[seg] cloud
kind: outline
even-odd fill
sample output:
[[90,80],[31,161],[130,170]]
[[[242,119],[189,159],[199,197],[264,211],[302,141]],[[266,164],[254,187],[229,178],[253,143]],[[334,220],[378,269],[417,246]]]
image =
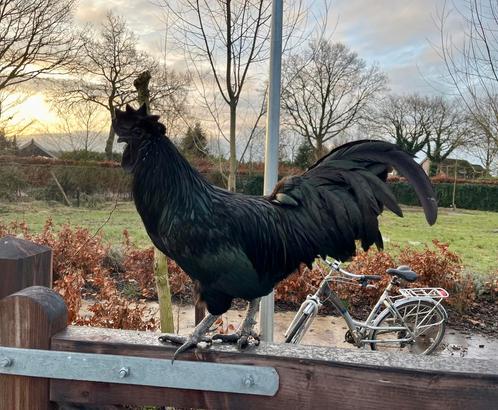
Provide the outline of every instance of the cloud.
[[[444,65],[435,48],[439,43],[439,33],[438,22],[446,0],[378,0],[374,1],[368,0],[338,0],[333,3],[329,16],[329,27],[334,27],[333,40],[344,42],[370,63],[377,62],[390,77],[392,90],[396,92],[421,92],[436,93],[435,84],[428,84],[443,75]],[[447,21],[447,28],[455,37],[462,31],[454,12]],[[455,0],[454,4],[448,1],[446,7],[453,8],[455,4],[461,8],[463,0]]]
[[[395,92],[436,92],[433,86],[427,83],[443,75],[444,67],[441,59],[433,45],[439,43],[438,18],[445,4],[445,0],[334,0],[329,13],[329,27],[334,29],[332,40],[344,42],[369,63],[377,63],[389,76],[392,82],[391,87]],[[82,24],[89,23],[97,24],[103,21],[108,10],[125,17],[130,28],[139,36],[141,47],[157,57],[160,57],[161,44],[164,40],[165,26],[163,19],[163,10],[157,4],[160,0],[86,0],[81,2],[76,14],[77,21]],[[168,59],[177,69],[185,67],[183,51],[173,49],[174,41],[170,41]],[[448,21],[448,30],[457,37],[462,31],[455,12]],[[463,8],[465,0],[447,0],[447,8]],[[320,3],[309,0],[311,14],[319,15]]]
[[152,54],[156,54],[160,51],[160,46],[164,33],[165,26],[162,20],[162,9],[149,0],[136,0],[132,1],[124,0],[87,0],[80,3],[75,14],[76,22],[82,25],[87,24],[98,25],[104,22],[108,11],[125,18],[128,26],[139,38],[141,47]]

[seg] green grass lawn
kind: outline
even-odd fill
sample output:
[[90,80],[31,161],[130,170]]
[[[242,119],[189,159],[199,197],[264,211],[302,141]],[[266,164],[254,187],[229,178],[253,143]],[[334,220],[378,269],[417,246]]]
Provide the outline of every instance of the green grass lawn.
[[[437,223],[433,227],[428,226],[419,208],[404,207],[404,218],[398,218],[387,210],[381,218],[381,228],[384,238],[386,250],[396,250],[395,246],[405,246],[422,247],[436,239],[450,244],[450,249],[460,255],[466,268],[476,273],[483,274],[498,271],[498,213],[477,211],[440,209]],[[46,220],[51,217],[57,226],[67,223],[87,227],[92,233],[96,231],[105,223],[114,207],[114,203],[108,203],[96,209],[80,208],[70,208],[57,204],[49,204],[42,202],[28,202],[30,203],[0,204],[0,222],[4,224],[14,220],[26,221],[32,231],[37,232],[41,230]],[[105,239],[116,244],[121,243],[123,230],[127,228],[134,244],[140,247],[150,246],[150,242],[146,234],[141,221],[132,202],[118,203],[109,220],[101,230]]]

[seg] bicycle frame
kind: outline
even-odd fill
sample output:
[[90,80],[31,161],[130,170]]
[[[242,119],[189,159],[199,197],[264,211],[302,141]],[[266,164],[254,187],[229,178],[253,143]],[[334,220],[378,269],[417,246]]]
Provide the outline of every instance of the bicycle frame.
[[[405,323],[404,319],[395,306],[396,301],[407,299],[414,296],[401,295],[391,296],[390,293],[394,285],[399,285],[399,278],[393,277],[372,309],[365,321],[359,321],[353,318],[338,296],[330,287],[330,282],[345,282],[352,283],[354,279],[361,279],[362,275],[352,274],[340,268],[340,262],[336,261],[332,263],[325,261],[330,268],[329,272],[320,284],[318,289],[313,295],[309,295],[303,303],[289,327],[290,330],[302,313],[311,319],[318,313],[319,309],[322,305],[322,300],[329,300],[344,319],[348,327],[351,337],[348,341],[359,347],[366,344],[377,343],[392,343],[409,342],[413,341],[416,336],[408,326],[375,326],[375,321],[384,308],[388,309],[399,319],[400,323]],[[398,332],[405,332],[404,337],[393,339],[375,340],[367,339],[367,335],[375,330],[380,331],[387,331],[392,334]],[[434,306],[426,315],[419,324],[418,328],[424,327],[421,324],[426,320],[430,313],[439,306],[439,302],[435,303],[433,298],[415,298],[419,300],[430,300],[434,302]],[[297,343],[303,337],[313,320],[307,320],[303,328],[297,337]],[[334,276],[335,273],[341,274],[343,276]],[[370,286],[364,282],[360,282],[365,286]],[[435,324],[431,324],[426,326],[427,328]]]
[[[392,279],[370,312],[365,321],[359,321],[353,318],[336,293],[330,288],[329,284],[333,281],[333,277],[329,273],[330,279],[325,278],[317,292],[323,292],[338,311],[345,321],[349,329],[354,340],[354,344],[358,346],[371,343],[383,343],[402,342],[404,341],[409,342],[414,336],[410,329],[404,326],[374,326],[373,323],[375,319],[379,314],[384,306],[389,309],[402,321],[404,321],[395,308],[393,298],[389,295],[394,284]],[[372,330],[401,331],[408,331],[410,338],[377,341],[369,340],[364,337]]]

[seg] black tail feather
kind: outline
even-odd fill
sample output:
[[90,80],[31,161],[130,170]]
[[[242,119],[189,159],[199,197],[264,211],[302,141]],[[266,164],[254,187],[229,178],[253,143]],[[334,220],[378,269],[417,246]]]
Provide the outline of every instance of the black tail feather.
[[[334,163],[341,160],[352,161],[363,167],[378,164],[386,164],[396,169],[401,175],[405,177],[415,190],[423,208],[427,222],[432,225],[436,222],[437,216],[437,203],[433,189],[428,177],[420,165],[414,161],[413,157],[408,154],[395,145],[384,141],[364,140],[349,143],[339,147],[331,152],[309,168],[308,172],[330,163]],[[381,194],[387,207],[398,215],[402,214],[391,193],[387,194],[385,188]]]

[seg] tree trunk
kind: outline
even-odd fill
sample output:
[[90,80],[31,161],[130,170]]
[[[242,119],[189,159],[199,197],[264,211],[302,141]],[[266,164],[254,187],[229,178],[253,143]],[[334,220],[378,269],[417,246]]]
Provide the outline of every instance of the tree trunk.
[[324,148],[323,143],[321,138],[316,138],[316,146],[314,152],[315,159],[316,161],[320,159],[324,154]]
[[[112,123],[111,123],[109,131],[108,138],[106,142],[105,151],[106,157],[108,160],[112,160],[113,146],[115,135],[114,129]],[[114,113],[112,113],[110,118],[114,119]]]
[[[159,249],[154,248],[154,274],[158,297],[160,317],[161,326],[160,331],[168,333],[174,333],[174,328],[173,313],[169,281],[168,263],[167,258]],[[140,105],[146,104],[147,112],[150,113],[150,95],[148,86],[151,78],[150,71],[144,71],[135,79],[133,84],[137,90],[137,100]]]
[[233,102],[230,106],[230,146],[229,169],[228,186],[228,190],[234,192],[236,191],[236,180],[237,164],[236,141],[236,112],[237,106]]

